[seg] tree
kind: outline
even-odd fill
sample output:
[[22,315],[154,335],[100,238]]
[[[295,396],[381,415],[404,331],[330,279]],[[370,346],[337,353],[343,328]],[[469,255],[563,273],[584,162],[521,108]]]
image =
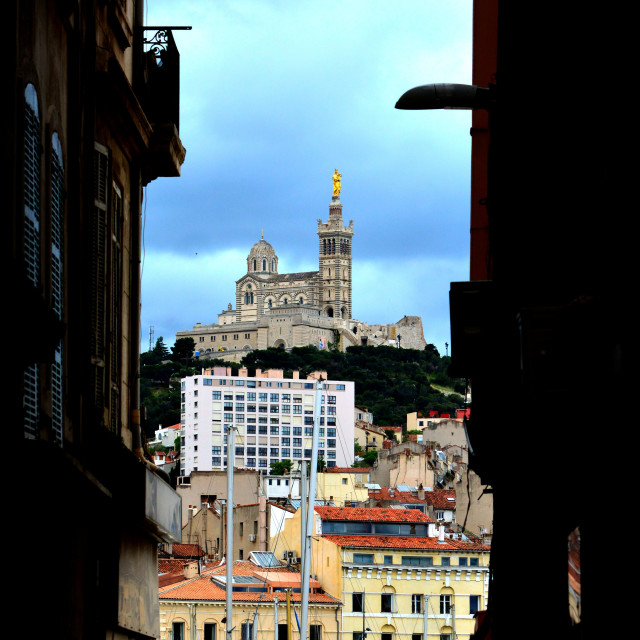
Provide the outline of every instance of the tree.
[[326,466],[326,464],[323,457],[319,456],[317,460],[317,467],[316,472],[321,473],[325,470]]
[[275,461],[270,464],[270,475],[284,475],[289,474],[294,463],[289,459],[279,461]]
[[378,454],[377,450],[373,450],[368,451],[362,456],[363,460],[367,467],[373,466],[377,460]]
[[192,358],[195,348],[195,342],[193,338],[189,337],[184,337],[176,340],[173,347],[171,348],[172,360],[178,362],[185,363]]

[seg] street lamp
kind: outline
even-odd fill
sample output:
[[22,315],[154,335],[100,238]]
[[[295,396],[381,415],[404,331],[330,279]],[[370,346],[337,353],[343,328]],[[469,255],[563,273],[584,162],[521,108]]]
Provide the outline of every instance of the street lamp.
[[471,85],[442,83],[418,86],[405,92],[396,103],[395,108],[405,110],[454,109],[472,110],[477,109],[490,109],[494,102],[494,97],[491,89]]

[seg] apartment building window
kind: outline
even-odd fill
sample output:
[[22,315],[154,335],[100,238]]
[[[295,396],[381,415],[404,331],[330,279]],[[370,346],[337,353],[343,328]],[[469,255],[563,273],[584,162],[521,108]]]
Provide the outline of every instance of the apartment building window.
[[227,335],[222,335],[222,341],[227,341]]
[[266,393],[259,393],[258,396],[258,400],[261,402],[267,402],[268,394]]
[[479,596],[477,595],[470,595],[469,598],[469,614],[473,615],[474,614],[479,611]]
[[393,556],[391,555],[385,555],[383,559],[384,564],[387,565],[392,565],[393,563]]
[[302,451],[303,450],[294,448],[293,451],[293,457],[296,458],[301,458],[302,456]]
[[393,613],[393,594],[387,593],[382,593],[381,596],[381,607],[380,611],[383,613]]
[[440,614],[450,614],[451,610],[451,595],[447,594],[440,594],[440,604],[439,608]]
[[479,566],[479,558],[475,558],[471,557],[473,558],[469,558],[469,566]]
[[448,557],[442,557],[441,560],[441,565],[444,566],[450,566],[450,558]]
[[467,566],[468,564],[468,559],[465,557],[460,557],[458,561],[458,565],[461,566]]
[[288,448],[282,448],[281,450],[281,454],[283,459],[288,459],[290,455],[290,449]]
[[256,400],[256,392],[247,392],[246,397],[247,401],[255,402]]
[[416,614],[422,614],[422,594],[412,594],[411,599],[411,613]]
[[309,640],[322,640],[322,629],[321,625],[315,625],[311,624],[309,627],[310,632],[309,635]]
[[221,400],[221,391],[214,391],[216,390],[212,391],[212,399],[215,400]]
[[279,394],[277,393],[271,393],[270,396],[270,402],[279,402]]
[[241,626],[241,640],[252,640],[253,634],[253,623],[249,622],[243,622]]
[[293,427],[293,435],[296,436],[301,436],[302,434],[302,427]]
[[352,612],[364,612],[364,601],[365,593],[352,593]]

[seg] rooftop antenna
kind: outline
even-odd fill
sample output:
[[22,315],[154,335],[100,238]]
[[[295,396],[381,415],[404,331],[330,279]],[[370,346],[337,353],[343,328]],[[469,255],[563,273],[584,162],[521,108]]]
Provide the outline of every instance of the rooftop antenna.
[[148,350],[151,352],[154,346],[154,329],[153,325],[149,325],[149,345]]

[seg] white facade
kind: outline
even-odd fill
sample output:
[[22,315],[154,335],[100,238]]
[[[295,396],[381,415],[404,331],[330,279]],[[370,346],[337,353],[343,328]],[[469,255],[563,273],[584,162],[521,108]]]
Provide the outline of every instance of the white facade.
[[[236,427],[234,467],[254,469],[268,473],[272,461],[290,459],[295,464],[302,460],[310,461],[314,420],[316,380],[208,375],[198,375],[182,379],[181,418],[182,429],[181,470],[180,475],[187,476],[193,471],[217,470],[226,468],[226,425]],[[348,467],[354,463],[354,383],[347,381],[324,381],[321,401],[319,452],[328,467]]]

